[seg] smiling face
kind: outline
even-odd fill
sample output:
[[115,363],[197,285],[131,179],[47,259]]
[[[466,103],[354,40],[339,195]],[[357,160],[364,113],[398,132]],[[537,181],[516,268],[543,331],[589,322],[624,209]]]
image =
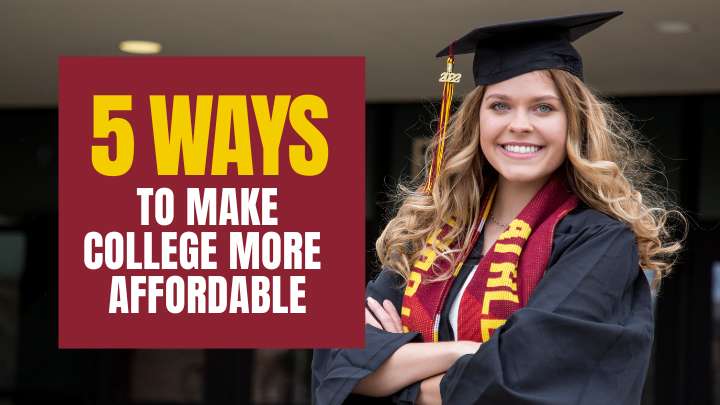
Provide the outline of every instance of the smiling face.
[[486,159],[500,175],[502,180],[510,182],[529,183],[544,182],[563,162],[566,156],[567,117],[556,86],[546,71],[533,71],[486,87],[480,110],[480,142],[482,151]]

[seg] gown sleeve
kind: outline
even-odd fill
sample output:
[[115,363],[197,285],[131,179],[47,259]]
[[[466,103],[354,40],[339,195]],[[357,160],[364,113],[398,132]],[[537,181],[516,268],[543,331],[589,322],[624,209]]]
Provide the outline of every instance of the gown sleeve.
[[534,291],[527,305],[512,314],[504,325],[496,330],[490,340],[483,344],[476,353],[463,356],[447,371],[440,384],[442,402],[452,404],[514,404],[518,405],[561,404],[639,404],[650,358],[653,335],[653,315],[649,285],[639,266],[638,252],[633,232],[620,222],[612,222],[580,231],[551,264]]
[[[401,404],[414,403],[419,393],[419,381],[386,398],[373,398],[351,393],[352,390],[359,381],[374,371],[401,346],[412,341],[421,342],[423,337],[417,332],[404,333],[393,333],[365,324],[365,347],[361,349],[317,349],[313,350],[311,392],[313,405],[365,403],[376,403]],[[371,296],[381,303],[385,299],[391,300],[400,314],[403,290],[399,286],[399,277],[391,271],[383,269],[374,280],[370,281],[366,288],[366,297]]]

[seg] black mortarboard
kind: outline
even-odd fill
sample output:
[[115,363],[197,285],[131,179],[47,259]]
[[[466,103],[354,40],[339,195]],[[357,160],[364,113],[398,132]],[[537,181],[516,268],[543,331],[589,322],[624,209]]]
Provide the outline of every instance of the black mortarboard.
[[611,11],[513,22],[487,26],[475,29],[438,53],[436,57],[469,53],[474,52],[473,71],[475,85],[485,85],[499,82],[521,74],[540,69],[556,68],[568,71],[583,80],[583,69],[581,56],[570,43],[594,30],[616,16],[621,15],[623,11]]

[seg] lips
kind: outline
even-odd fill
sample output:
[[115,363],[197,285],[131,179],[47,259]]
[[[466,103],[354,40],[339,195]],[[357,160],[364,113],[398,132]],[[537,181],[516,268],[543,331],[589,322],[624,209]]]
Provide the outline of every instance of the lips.
[[498,145],[503,154],[512,158],[522,159],[526,159],[531,158],[537,156],[544,146],[530,143],[507,143]]

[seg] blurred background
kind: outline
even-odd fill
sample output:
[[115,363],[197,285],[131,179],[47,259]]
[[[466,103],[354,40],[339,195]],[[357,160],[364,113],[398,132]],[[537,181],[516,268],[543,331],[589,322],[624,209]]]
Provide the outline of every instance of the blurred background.
[[[586,82],[632,117],[636,126],[652,143],[664,169],[656,180],[690,214],[692,225],[683,259],[657,299],[654,353],[645,389],[643,404],[720,404],[720,161],[713,151],[720,150],[720,23],[720,3],[708,0],[638,2],[549,0],[541,2],[517,0],[511,2],[402,0],[386,1],[281,0],[245,1],[135,0],[117,1],[3,0],[0,4],[0,216],[0,405],[70,401],[80,404],[309,404],[310,350],[57,350],[57,144],[57,57],[63,55],[92,56],[132,55],[120,49],[124,40],[154,41],[134,49],[126,43],[122,46],[129,52],[155,52],[161,56],[361,55],[366,57],[366,183],[351,179],[366,189],[367,277],[376,270],[372,246],[386,219],[388,193],[402,176],[412,176],[417,169],[419,152],[432,132],[441,89],[436,77],[446,66],[433,55],[453,39],[480,25],[537,17],[619,9],[626,13],[574,44],[584,58]],[[466,75],[455,93],[460,96],[472,87],[472,56],[459,56],[455,69]]]

